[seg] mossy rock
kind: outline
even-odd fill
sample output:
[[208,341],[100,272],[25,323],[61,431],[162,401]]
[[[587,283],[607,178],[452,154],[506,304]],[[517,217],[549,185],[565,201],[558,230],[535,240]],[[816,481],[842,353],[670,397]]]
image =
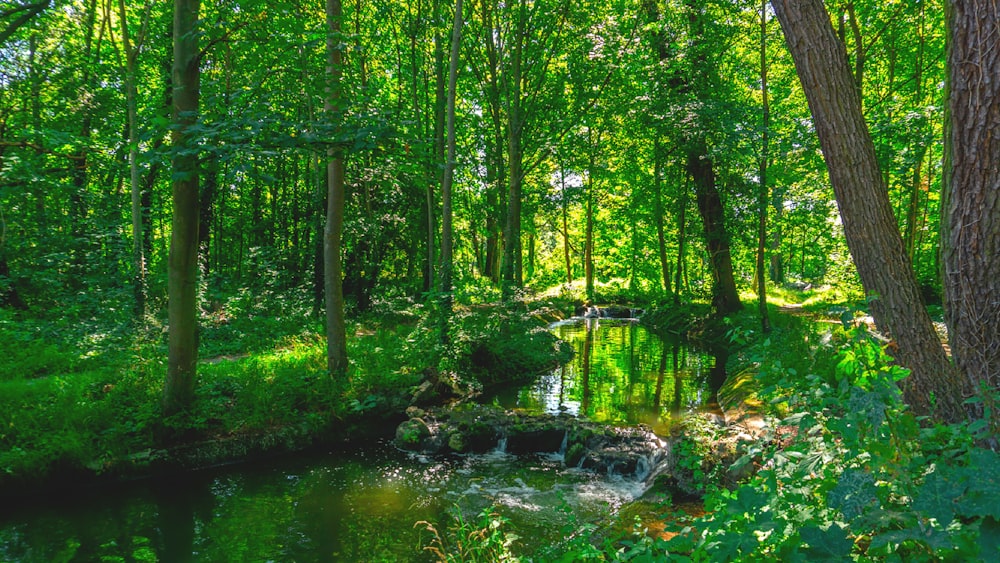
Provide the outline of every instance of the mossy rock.
[[409,450],[417,450],[432,436],[432,432],[426,423],[420,418],[412,418],[403,422],[397,427],[395,435],[395,443],[401,448]]

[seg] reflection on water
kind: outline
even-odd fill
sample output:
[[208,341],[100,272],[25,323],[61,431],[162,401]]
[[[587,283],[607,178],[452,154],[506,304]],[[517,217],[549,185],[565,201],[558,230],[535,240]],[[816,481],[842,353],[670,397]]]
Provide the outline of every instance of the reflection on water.
[[303,457],[263,466],[245,466],[195,474],[186,479],[137,484],[23,507],[6,507],[0,517],[0,561],[268,561],[429,561],[419,547],[428,543],[429,534],[414,523],[425,519],[444,529],[455,510],[471,521],[484,509],[493,506],[509,519],[519,538],[513,548],[520,553],[534,553],[544,546],[554,546],[585,523],[599,523],[641,493],[641,483],[567,468],[554,456],[514,456],[498,452],[479,456],[427,457],[401,453],[385,443],[364,451]]
[[614,424],[648,424],[659,433],[668,433],[671,424],[681,412],[693,408],[713,408],[714,392],[724,383],[726,356],[713,356],[686,346],[678,340],[664,341],[633,320],[598,319],[573,319],[553,324],[550,330],[573,346],[575,355],[572,361],[543,376],[530,386],[499,393],[494,401],[506,408],[515,408],[534,413],[569,414]]
[[[400,452],[383,443],[355,452],[302,456],[275,462],[198,472],[181,479],[153,481],[85,492],[71,499],[39,499],[26,506],[5,506],[0,513],[0,561],[427,561],[430,557],[419,548],[428,541],[428,533],[413,524],[424,519],[443,529],[456,509],[468,521],[491,505],[509,519],[519,538],[513,547],[516,553],[531,554],[547,546],[556,546],[587,523],[606,523],[610,515],[643,492],[643,483],[563,467],[561,456],[511,456],[500,451],[478,456],[426,457]],[[542,377],[536,384],[496,398],[502,405],[536,412],[567,413],[620,424],[646,423],[663,432],[672,414],[711,402],[710,380],[725,376],[714,359],[675,342],[664,342],[633,322],[600,320],[561,323],[552,329],[577,350],[574,361]]]

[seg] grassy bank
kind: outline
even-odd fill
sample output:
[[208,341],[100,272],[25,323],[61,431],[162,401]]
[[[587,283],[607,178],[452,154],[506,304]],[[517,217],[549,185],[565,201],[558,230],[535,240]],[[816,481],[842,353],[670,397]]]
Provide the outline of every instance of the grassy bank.
[[[55,479],[141,475],[158,467],[172,471],[190,466],[236,461],[245,456],[305,447],[315,442],[351,439],[349,434],[391,424],[407,406],[414,388],[432,371],[454,371],[453,377],[470,388],[528,376],[564,358],[555,340],[523,306],[511,310],[489,306],[458,306],[450,346],[442,346],[433,312],[408,301],[385,305],[378,311],[349,322],[350,369],[346,381],[334,381],[326,374],[325,345],[320,323],[304,305],[292,302],[264,305],[259,301],[236,297],[203,313],[196,400],[191,410],[169,418],[160,415],[160,398],[166,370],[165,331],[157,319],[149,319],[143,330],[133,331],[126,320],[74,324],[56,319],[22,319],[3,312],[0,321],[0,493],[20,493]],[[532,307],[554,309],[551,301]]]

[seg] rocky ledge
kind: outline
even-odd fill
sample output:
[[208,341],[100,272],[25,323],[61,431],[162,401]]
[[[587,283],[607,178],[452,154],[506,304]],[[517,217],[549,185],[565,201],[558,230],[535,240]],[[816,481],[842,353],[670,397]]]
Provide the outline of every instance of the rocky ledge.
[[645,426],[617,427],[604,425],[569,416],[527,415],[486,405],[466,404],[455,407],[425,410],[413,407],[408,410],[409,418],[396,428],[395,443],[401,449],[427,454],[457,454],[480,453],[497,450],[516,455],[539,454],[560,454],[567,467],[576,467],[597,472],[614,474],[646,480],[670,465],[670,443],[656,435]]

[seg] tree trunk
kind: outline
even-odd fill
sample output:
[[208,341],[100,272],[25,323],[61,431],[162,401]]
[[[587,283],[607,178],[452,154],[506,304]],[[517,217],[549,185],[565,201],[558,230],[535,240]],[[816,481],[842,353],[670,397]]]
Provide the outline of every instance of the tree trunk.
[[173,129],[172,186],[173,210],[169,260],[168,291],[168,369],[163,402],[164,413],[168,416],[188,408],[193,401],[196,376],[198,340],[197,310],[199,167],[196,139],[189,129],[196,125],[199,106],[200,64],[197,27],[201,0],[174,0],[173,47]]
[[511,90],[508,114],[509,121],[508,134],[508,150],[509,184],[507,217],[504,235],[503,279],[502,284],[504,298],[511,297],[515,289],[521,287],[522,281],[520,265],[521,261],[521,196],[523,176],[523,158],[521,140],[523,121],[521,93],[522,67],[522,58],[526,20],[524,0],[517,2],[517,19],[513,57],[509,81]]
[[447,146],[442,185],[442,235],[440,287],[442,305],[441,320],[441,338],[443,343],[448,344],[448,330],[453,305],[452,286],[453,262],[452,188],[454,175],[456,150],[455,114],[457,79],[461,42],[462,18],[462,0],[455,0],[452,41],[448,75],[448,85],[446,107],[446,142]]
[[725,226],[725,212],[716,182],[713,162],[709,155],[704,139],[690,140],[687,157],[687,169],[694,183],[697,205],[704,224],[704,234],[713,276],[713,306],[717,314],[724,316],[742,309],[734,278],[728,231]]
[[917,413],[926,414],[933,412],[943,419],[953,421],[966,418],[961,401],[971,393],[947,358],[921,299],[909,259],[906,255],[876,158],[875,149],[862,115],[860,97],[850,69],[844,47],[835,34],[822,0],[774,0],[772,4],[782,27],[810,107],[839,207],[848,244],[869,300],[871,312],[879,327],[893,337],[897,360],[913,372],[903,385],[906,399]]
[[560,160],[559,166],[560,170],[561,205],[563,244],[563,249],[566,272],[566,280],[568,285],[573,284],[572,269],[572,264],[570,256],[570,245],[568,229],[568,198],[566,190],[565,175],[565,169]]
[[658,254],[661,269],[664,291],[669,293],[671,289],[670,268],[667,254],[665,233],[662,185],[662,160],[660,140],[658,135],[654,141],[654,213],[654,218],[657,230]]
[[[326,307],[327,363],[329,375],[339,380],[346,376],[348,366],[343,288],[342,253],[342,238],[345,202],[345,164],[342,146],[328,150],[326,220],[323,239],[324,275],[324,299]],[[324,107],[328,119],[337,119],[342,111],[342,40],[341,27],[342,11],[341,0],[326,0],[327,41],[327,65],[328,89]]]
[[949,173],[942,204],[945,308],[954,360],[965,381],[962,387],[966,395],[979,391],[981,386],[992,392],[1000,385],[1000,231],[1000,117],[1000,55],[995,39],[1000,33],[1000,16],[995,0],[949,0],[950,43],[948,52],[950,129],[950,163],[945,163]]
[[151,2],[147,1],[144,6],[142,23],[133,47],[124,0],[118,0],[118,11],[121,29],[121,37],[125,63],[124,73],[125,79],[127,122],[129,156],[128,154],[131,203],[133,281],[134,315],[137,322],[143,322],[146,314],[146,252],[143,244],[144,234],[142,186],[140,179],[138,157],[139,152],[137,100],[138,96],[137,87],[138,57],[146,36],[151,7]]
[[595,154],[600,144],[600,136],[599,134],[596,144],[590,147],[591,151],[587,183],[587,199],[585,227],[584,264],[586,301],[593,303],[595,299],[594,268],[593,252],[594,248],[594,216],[595,182],[594,177],[596,173]]
[[762,130],[759,172],[758,211],[759,216],[758,229],[758,239],[756,261],[756,276],[758,304],[758,312],[760,316],[762,331],[767,334],[771,329],[767,306],[766,276],[765,269],[765,255],[767,232],[767,215],[769,200],[767,173],[769,154],[769,124],[770,114],[767,81],[767,45],[766,41],[767,25],[767,0],[761,0],[760,47],[760,69],[762,104]]
[[687,176],[685,172],[685,178],[684,185],[681,191],[678,204],[678,242],[677,267],[675,272],[673,301],[675,305],[679,305],[681,295],[683,290],[682,281],[687,278],[687,270],[685,262],[686,254],[686,214],[688,205],[687,201],[688,195]]

